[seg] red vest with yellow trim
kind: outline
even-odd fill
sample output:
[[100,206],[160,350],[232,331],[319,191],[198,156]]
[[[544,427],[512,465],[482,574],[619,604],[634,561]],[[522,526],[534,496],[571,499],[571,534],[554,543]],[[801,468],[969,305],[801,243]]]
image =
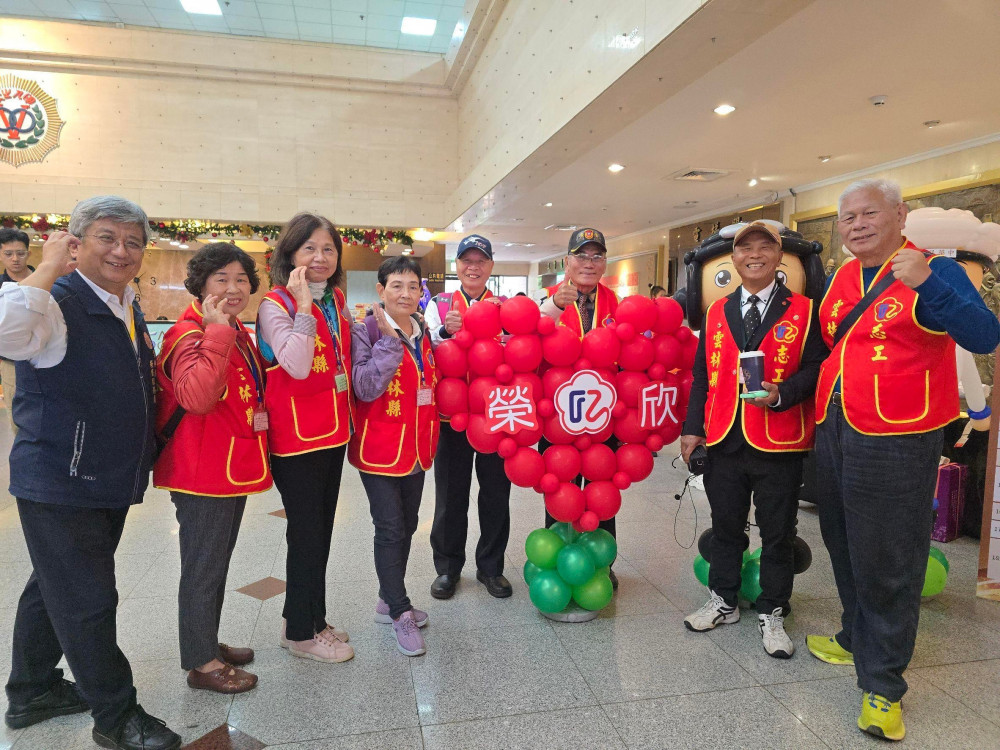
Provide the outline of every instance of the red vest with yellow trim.
[[[821,368],[816,394],[817,422],[826,418],[829,401],[839,376],[845,418],[854,429],[864,434],[879,435],[922,433],[937,429],[959,417],[958,384],[954,341],[946,333],[929,330],[918,323],[916,317],[917,293],[897,280],[871,304],[854,325],[841,339]],[[818,310],[824,340],[831,348],[838,324],[863,297],[862,267],[858,259],[851,259],[836,272]],[[872,285],[891,272],[891,257],[877,273]],[[904,247],[920,250],[907,240]]]
[[[343,314],[345,299],[342,291],[335,287],[333,294],[340,334],[336,341],[320,308],[314,301],[311,310],[317,324],[312,368],[307,378],[300,380],[292,377],[277,362],[268,368],[266,399],[269,416],[269,441],[272,454],[280,456],[297,455],[348,443],[354,404],[350,386],[351,368],[351,320]],[[293,318],[296,312],[295,298],[282,286],[268,293],[264,298],[278,305]],[[346,390],[337,393],[335,378],[338,371],[338,349],[342,370],[349,380]]]
[[[229,355],[226,390],[214,409],[204,416],[186,412],[154,466],[153,481],[155,487],[192,494],[221,497],[241,496],[265,491],[273,485],[267,456],[267,432],[253,432],[253,412],[260,402],[249,364],[235,343]],[[159,393],[157,397],[157,431],[161,431],[178,407],[173,384],[166,367],[176,344],[186,337],[203,335],[202,313],[198,304],[194,301],[164,336],[156,368]],[[264,365],[245,327],[238,322],[237,340],[253,358],[258,373],[263,374]]]
[[[712,304],[706,313],[705,342],[706,361],[709,385],[705,410],[706,441],[710,447],[723,440],[733,426],[738,409],[741,387],[738,376],[740,351],[727,322],[724,310],[726,299],[722,298]],[[743,434],[750,445],[759,450],[769,452],[808,451],[813,445],[815,428],[813,403],[811,399],[782,411],[745,405],[740,409]],[[762,341],[759,349],[764,355],[765,381],[779,383],[798,371],[812,316],[812,300],[792,292],[787,308]]]
[[383,394],[373,402],[356,401],[357,428],[349,443],[348,458],[351,464],[363,472],[389,476],[407,476],[417,463],[425,471],[429,469],[436,454],[440,427],[434,391],[438,382],[429,333],[425,333],[421,338],[421,353],[426,387],[431,388],[431,403],[421,406],[417,406],[417,391],[421,383],[420,373],[411,350],[405,346],[402,361],[393,379]]
[[[592,329],[604,327],[613,320],[619,301],[615,292],[599,282],[596,287],[597,293],[593,318]],[[559,319],[559,323],[568,327],[581,337],[584,333],[578,305],[575,301],[572,305],[566,307]],[[548,297],[553,297],[560,286],[555,285],[545,289]]]
[[[450,310],[455,310],[464,315],[470,306],[464,293],[460,289],[450,294],[441,294],[436,297],[439,316],[443,324],[446,315]],[[490,290],[486,289],[483,295],[475,301],[480,301],[491,298],[494,296]]]

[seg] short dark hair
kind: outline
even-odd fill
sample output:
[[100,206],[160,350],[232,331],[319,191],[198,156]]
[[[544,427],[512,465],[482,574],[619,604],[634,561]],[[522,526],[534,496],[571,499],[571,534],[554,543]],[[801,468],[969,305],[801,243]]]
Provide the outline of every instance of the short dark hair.
[[418,281],[421,280],[421,269],[417,261],[410,257],[402,256],[392,256],[384,260],[380,265],[377,272],[378,282],[384,287],[390,275],[412,273],[417,277]]
[[21,230],[16,228],[0,228],[0,245],[6,244],[12,242],[18,242],[23,243],[26,247],[30,247],[30,240],[28,234]]
[[213,242],[200,249],[187,263],[187,277],[184,282],[185,288],[194,296],[201,299],[207,279],[214,273],[235,261],[240,263],[249,278],[251,290],[251,294],[256,293],[260,284],[260,280],[254,260],[244,251],[235,245],[227,242]]
[[295,254],[306,242],[315,231],[321,228],[327,230],[332,237],[338,254],[337,267],[327,284],[330,288],[340,285],[343,277],[342,250],[343,249],[341,236],[331,221],[325,217],[306,212],[302,212],[294,216],[284,227],[271,257],[270,279],[273,286],[286,286],[291,272],[295,267],[293,258]]
[[655,298],[658,293],[662,292],[666,292],[666,290],[663,286],[657,285],[652,285],[650,289],[650,297]]

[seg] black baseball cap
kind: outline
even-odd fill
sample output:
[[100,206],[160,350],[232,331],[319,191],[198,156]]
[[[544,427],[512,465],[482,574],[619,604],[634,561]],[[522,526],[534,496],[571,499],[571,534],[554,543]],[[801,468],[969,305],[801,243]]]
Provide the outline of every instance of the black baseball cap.
[[474,234],[466,237],[459,244],[456,255],[456,259],[461,257],[467,250],[478,250],[485,254],[489,260],[493,260],[493,255],[491,243],[485,238],[479,235]]
[[604,235],[598,230],[591,228],[583,228],[576,231],[570,236],[568,254],[577,254],[583,246],[589,244],[596,244],[605,255],[607,251]]

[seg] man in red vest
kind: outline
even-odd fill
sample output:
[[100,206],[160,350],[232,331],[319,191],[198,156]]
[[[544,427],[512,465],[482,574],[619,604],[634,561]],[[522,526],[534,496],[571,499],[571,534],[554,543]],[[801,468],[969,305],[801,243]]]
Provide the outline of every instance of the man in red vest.
[[[453,430],[446,419],[442,419],[438,454],[434,464],[435,482],[435,514],[430,537],[437,577],[430,588],[432,596],[439,599],[449,599],[455,592],[465,560],[472,472],[474,465],[479,483],[478,509],[480,525],[480,538],[476,551],[477,578],[495,598],[511,597],[512,587],[503,574],[505,552],[510,533],[510,516],[509,503],[511,483],[504,470],[503,459],[496,453],[477,453],[469,443],[465,432]],[[456,269],[461,287],[454,292],[435,296],[425,310],[425,319],[434,348],[461,329],[463,315],[471,305],[486,301],[496,304],[499,300],[485,287],[494,266],[491,242],[480,235],[470,235],[460,242],[456,255]]]
[[904,735],[900,701],[908,686],[902,676],[913,653],[929,547],[937,469],[942,449],[942,427],[959,416],[955,344],[975,353],[991,353],[1000,341],[1000,323],[983,302],[960,265],[950,258],[930,255],[906,240],[902,233],[907,212],[898,184],[878,178],[852,183],[840,197],[837,226],[845,247],[855,256],[831,277],[818,313],[822,332],[832,351],[821,370],[816,392],[818,507],[823,538],[828,549],[843,609],[840,631],[833,636],[808,635],[807,644],[812,655],[831,664],[854,665],[863,695],[858,728],[879,737],[900,741]]
[[[812,398],[820,366],[828,353],[818,329],[813,300],[786,288],[776,276],[782,257],[782,240],[777,223],[758,221],[740,226],[733,236],[731,265],[743,283],[733,293],[712,303],[707,309],[693,369],[694,377],[682,439],[682,455],[685,463],[698,445],[708,445],[708,463],[704,483],[712,513],[708,602],[684,621],[689,630],[701,632],[740,621],[738,602],[744,551],[749,543],[745,531],[752,498],[761,537],[760,578],[761,592],[756,602],[759,629],[766,653],[775,658],[790,658],[795,649],[783,626],[793,585],[793,546],[803,457],[813,444],[814,426]],[[765,397],[743,399],[740,353],[758,351],[763,355]],[[729,249],[715,243],[719,254]]]

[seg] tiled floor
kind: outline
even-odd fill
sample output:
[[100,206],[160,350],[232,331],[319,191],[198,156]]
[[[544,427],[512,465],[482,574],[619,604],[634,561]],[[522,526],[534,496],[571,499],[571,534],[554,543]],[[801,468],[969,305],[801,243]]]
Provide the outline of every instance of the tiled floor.
[[[590,624],[558,624],[541,617],[530,603],[521,576],[524,537],[542,521],[541,500],[530,491],[514,490],[508,574],[516,590],[511,600],[492,600],[468,568],[455,598],[441,603],[428,596],[434,573],[428,539],[433,509],[433,479],[429,476],[407,580],[413,600],[430,613],[426,656],[410,659],[396,652],[390,629],[372,622],[377,589],[372,561],[372,525],[357,472],[347,467],[328,574],[330,620],[350,632],[357,657],[344,665],[323,665],[296,659],[277,646],[282,599],[259,581],[284,578],[284,521],[275,491],[251,498],[232,565],[221,636],[225,642],[257,648],[258,689],[234,698],[188,690],[178,663],[176,605],[179,558],[173,510],[166,493],[150,490],[144,503],[131,511],[118,555],[120,643],[132,663],[141,702],[198,748],[271,748],[322,750],[374,748],[844,748],[881,746],[854,726],[861,699],[850,668],[833,668],[812,658],[803,647],[807,632],[833,632],[839,613],[829,562],[821,543],[815,511],[807,506],[800,511],[800,534],[813,546],[814,564],[797,579],[789,630],[800,651],[788,662],[768,658],[761,648],[752,611],[737,625],[698,635],[684,630],[682,617],[706,598],[691,569],[694,513],[686,500],[678,516],[674,495],[684,480],[663,450],[650,479],[627,492],[619,521],[621,587],[614,603]],[[908,734],[903,747],[1000,749],[1000,605],[973,598],[977,546],[970,539],[946,545],[952,577],[944,594],[925,604],[905,703]],[[11,630],[17,598],[30,570],[14,506],[4,490],[0,494],[0,676],[9,670]],[[78,715],[52,720],[17,733],[0,727],[0,750],[70,750],[92,748],[89,717]],[[709,521],[704,496],[695,492],[699,532]],[[472,560],[478,523],[471,513],[469,555]],[[0,451],[10,445],[5,421],[0,427]]]

